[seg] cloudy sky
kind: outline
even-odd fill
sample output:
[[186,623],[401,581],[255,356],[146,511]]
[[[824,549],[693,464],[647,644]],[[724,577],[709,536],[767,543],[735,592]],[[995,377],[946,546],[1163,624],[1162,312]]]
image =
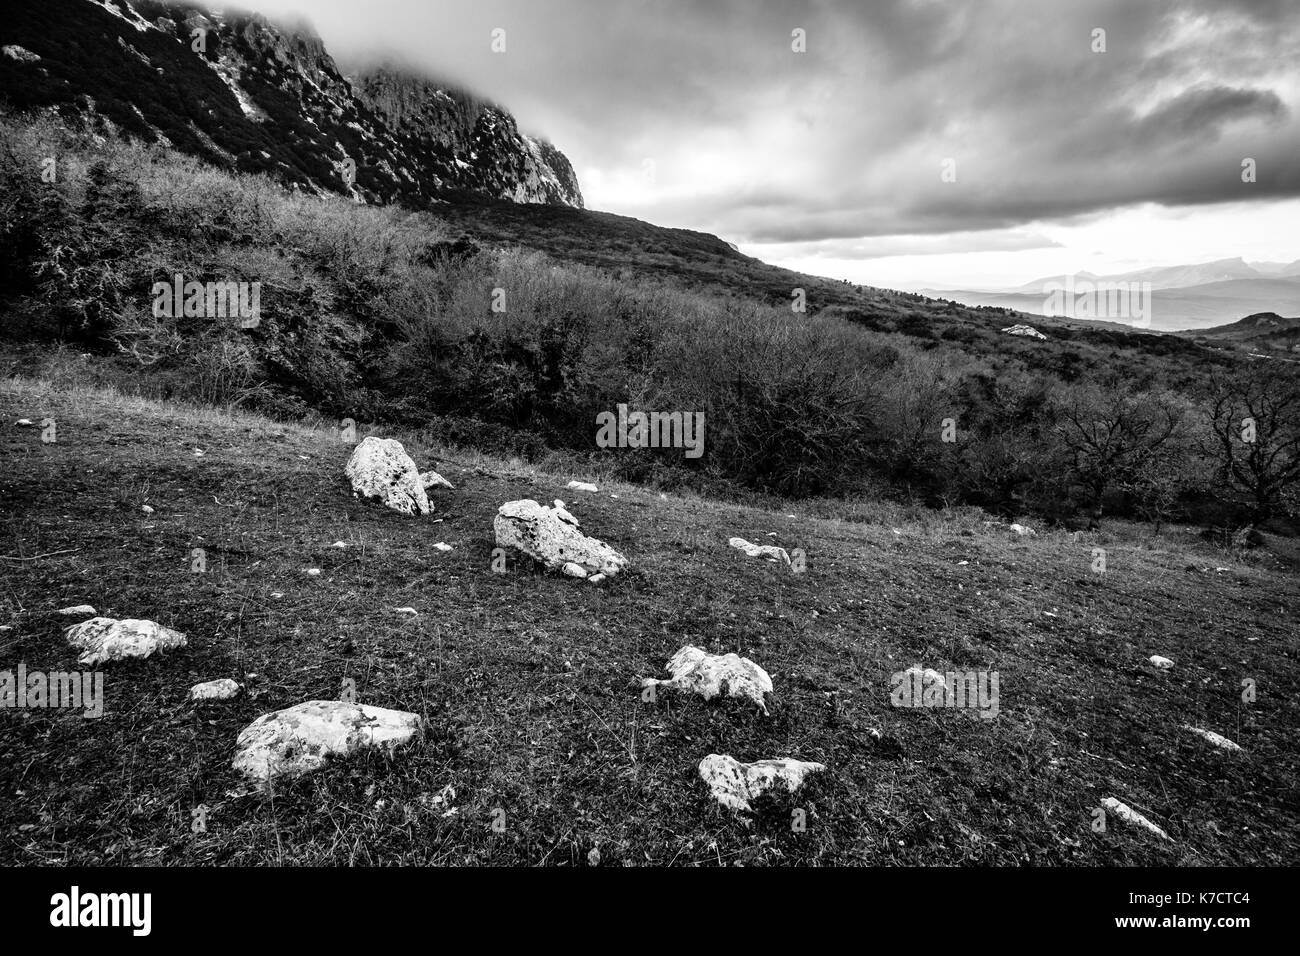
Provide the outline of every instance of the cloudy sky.
[[[270,15],[303,14],[345,68],[375,56],[392,55],[502,103],[529,129],[552,139],[572,160],[589,207],[717,233],[756,257],[806,271],[896,288],[988,288],[1081,269],[1102,273],[1241,256],[1252,262],[1300,259],[1300,11],[1300,0],[435,0],[247,0],[242,4]],[[1241,181],[1245,158],[1256,160],[1256,183]],[[491,51],[491,33],[505,30],[505,53]],[[794,30],[805,31],[806,53],[792,50]]]

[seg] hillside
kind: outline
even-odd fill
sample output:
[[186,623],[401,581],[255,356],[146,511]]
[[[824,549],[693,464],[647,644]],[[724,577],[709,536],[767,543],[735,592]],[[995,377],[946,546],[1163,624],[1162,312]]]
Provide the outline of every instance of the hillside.
[[[1266,554],[1227,554],[1178,529],[1156,537],[1121,525],[1103,535],[1017,537],[971,510],[935,512],[883,505],[801,505],[769,511],[650,492],[593,474],[556,474],[433,446],[397,431],[421,467],[437,467],[457,487],[437,494],[435,515],[413,519],[352,498],[341,471],[350,449],[334,431],[123,397],[85,387],[7,380],[0,391],[0,543],[0,660],[55,670],[75,666],[53,609],[86,602],[107,614],[152,618],[188,634],[188,649],[105,668],[105,716],[30,710],[3,716],[2,864],[545,864],[656,865],[880,864],[1281,865],[1297,859],[1296,752],[1300,699],[1293,632],[1298,578]],[[258,714],[313,698],[335,699],[350,677],[362,702],[416,711],[430,723],[424,740],[392,757],[356,756],[276,789],[273,798],[245,794],[230,765],[236,734]],[[631,571],[599,588],[510,563],[506,574],[491,574],[492,516],[503,501],[563,497],[586,528],[629,555]],[[666,658],[685,643],[751,657],[773,674],[770,718],[734,699],[707,703],[682,692],[642,701],[639,678],[662,675]],[[749,827],[711,800],[695,769],[713,751],[746,760],[789,755],[826,764],[796,796],[771,798]],[[999,672],[999,716],[890,707],[889,675],[913,665]],[[807,572],[799,576],[726,547],[730,535],[806,549]],[[1111,795],[1138,809],[1169,833],[1165,841],[1115,820],[1097,833],[1093,811]],[[247,689],[229,703],[187,704],[190,684],[228,675]],[[1185,723],[1223,733],[1246,749],[1226,754],[1181,728]],[[12,423],[20,417],[58,421],[56,443]],[[565,491],[571,476],[600,482],[598,495]],[[1093,548],[1107,549],[1108,571],[1092,574]],[[192,832],[192,810],[207,807],[206,832]],[[1242,704],[1240,682],[1256,681],[1257,701]],[[206,550],[206,573],[192,573],[193,548]],[[1176,661],[1167,672],[1146,663],[1153,653]]]
[[107,123],[106,130],[169,146],[226,170],[270,174],[281,182],[307,191],[342,193],[361,201],[421,206],[465,193],[522,202],[582,205],[581,191],[568,159],[552,145],[522,132],[506,109],[392,68],[378,68],[345,78],[317,35],[304,25],[284,27],[256,14],[214,11],[194,3],[151,0],[48,0],[38,4],[20,4],[0,20],[0,96],[15,110],[56,109],[67,117],[92,116]]

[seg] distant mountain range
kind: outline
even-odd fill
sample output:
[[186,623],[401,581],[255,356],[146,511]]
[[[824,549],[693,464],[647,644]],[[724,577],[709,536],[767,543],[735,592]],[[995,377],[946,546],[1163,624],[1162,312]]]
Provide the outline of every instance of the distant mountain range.
[[482,198],[583,207],[582,195],[569,160],[551,144],[522,133],[508,111],[464,92],[390,66],[373,69],[351,78],[342,74],[318,37],[306,25],[280,26],[257,14],[209,10],[192,3],[148,0],[42,0],[14,5],[0,19],[0,98],[16,109],[46,109],[92,117],[120,132],[168,145],[227,169],[268,174],[307,191],[344,193],[366,202],[403,202],[415,206],[445,198]]
[[[1060,304],[1048,305],[1052,292],[1064,286],[1076,294],[1103,283],[1151,284],[1150,329],[1166,331],[1208,328],[1260,313],[1300,314],[1300,260],[1289,263],[1248,263],[1239,257],[1200,264],[1159,267],[1112,275],[1098,275],[1087,272],[1043,278],[1009,290],[922,290],[922,294],[973,305],[1003,307],[1041,316]],[[1123,322],[1129,319],[1100,311],[1095,318]]]

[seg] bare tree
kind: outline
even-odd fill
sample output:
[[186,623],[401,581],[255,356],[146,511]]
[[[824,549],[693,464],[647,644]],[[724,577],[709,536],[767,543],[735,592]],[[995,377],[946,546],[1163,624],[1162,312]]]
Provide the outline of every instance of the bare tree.
[[1058,432],[1070,455],[1072,473],[1088,491],[1093,509],[1092,522],[1100,522],[1105,491],[1118,486],[1154,499],[1157,491],[1166,498],[1172,493],[1162,486],[1173,482],[1165,467],[1167,459],[1174,450],[1174,439],[1182,419],[1182,409],[1162,396],[1092,388],[1084,390],[1072,390],[1067,400],[1060,405]]
[[1293,372],[1260,362],[1234,375],[1214,377],[1210,385],[1210,421],[1213,437],[1210,448],[1229,497],[1249,509],[1253,524],[1277,515],[1300,487],[1300,379]]

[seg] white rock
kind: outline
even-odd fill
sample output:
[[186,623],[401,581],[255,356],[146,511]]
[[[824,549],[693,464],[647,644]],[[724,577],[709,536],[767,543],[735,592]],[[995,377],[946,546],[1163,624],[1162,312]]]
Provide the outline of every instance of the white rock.
[[598,584],[606,580],[606,575],[602,573],[596,573],[587,578],[589,583]]
[[422,486],[426,491],[431,488],[436,487],[443,487],[449,489],[454,490],[454,486],[447,480],[435,471],[427,471],[419,474],[419,479]]
[[804,762],[787,758],[741,763],[728,755],[710,754],[701,761],[698,769],[700,777],[709,787],[712,795],[724,806],[737,811],[752,811],[751,802],[776,785],[783,784],[790,793],[799,788],[808,774],[826,770],[825,766],[819,763]]
[[453,550],[452,546],[449,545],[444,542],[437,542],[433,547],[437,550],[444,552],[448,552]]
[[97,611],[92,605],[79,605],[62,608],[53,613],[63,617],[67,617],[84,618],[96,616]]
[[595,484],[574,480],[570,480],[566,486],[566,488],[581,492],[596,493],[600,490]]
[[340,540],[333,543],[330,547],[336,549],[346,549],[349,545],[345,542]]
[[432,510],[417,468],[399,441],[369,436],[356,446],[345,468],[345,472],[356,495],[377,499],[390,508],[407,515],[428,514]]
[[270,597],[274,599],[282,599],[284,596],[283,592],[271,592]]
[[1149,658],[1149,662],[1158,669],[1171,669],[1174,665],[1174,661],[1165,657],[1157,655],[1153,655]]
[[1009,524],[1009,530],[1016,534],[1018,536],[1036,536],[1037,532],[1033,529],[1027,526],[1018,523]]
[[765,557],[770,559],[784,561],[787,565],[791,562],[788,553],[784,548],[768,545],[756,545],[738,537],[731,537],[728,542],[730,547],[743,551],[750,557]]
[[391,751],[412,741],[423,727],[422,719],[417,714],[339,701],[313,700],[261,716],[239,734],[236,742],[237,752],[233,762],[233,769],[264,785],[273,778],[294,776],[320,769],[330,755],[347,755],[364,748],[380,747]]
[[418,612],[412,607],[407,606],[393,609],[396,613],[408,616],[417,616]]
[[190,701],[201,700],[224,700],[234,698],[240,692],[240,685],[232,679],[224,678],[193,685],[190,689],[189,696]]
[[501,506],[494,520],[496,545],[505,548],[513,548],[533,558],[552,570],[562,570],[568,563],[580,566],[587,575],[594,573],[613,575],[625,569],[628,561],[623,555],[597,539],[586,536],[579,530],[577,520],[564,509],[563,503],[557,500],[555,508],[549,508],[529,499],[507,502]]
[[1101,800],[1102,806],[1117,815],[1121,820],[1144,828],[1164,839],[1169,839],[1167,833],[1144,816],[1112,796]]
[[24,418],[16,421],[15,423],[15,427],[35,427],[35,423],[29,419]]
[[1008,334],[1046,340],[1047,336],[1030,326],[1022,324],[1018,324],[1010,327],[1002,328],[1002,332]]
[[1230,751],[1239,752],[1244,749],[1233,741],[1217,733],[1188,725],[1183,725],[1183,729],[1193,733],[1201,737],[1216,747]]
[[562,572],[567,576],[586,579],[589,576],[587,570],[580,565],[574,562],[566,562],[562,567]]
[[712,655],[697,647],[688,645],[676,652],[668,661],[667,668],[672,675],[670,679],[663,680],[648,678],[642,680],[642,687],[660,686],[692,691],[710,700],[725,693],[730,697],[746,698],[757,704],[764,713],[768,713],[764,695],[772,692],[773,686],[769,673],[752,661],[734,654]]
[[142,506],[142,512],[146,514],[153,514],[155,510],[152,506],[146,504]]
[[309,576],[320,576],[322,572],[320,568],[308,568],[305,573]]
[[148,620],[132,619],[119,620],[103,617],[97,617],[70,627],[64,632],[69,645],[83,652],[77,662],[93,666],[117,660],[147,658],[156,652],[186,646],[187,642],[185,635]]

